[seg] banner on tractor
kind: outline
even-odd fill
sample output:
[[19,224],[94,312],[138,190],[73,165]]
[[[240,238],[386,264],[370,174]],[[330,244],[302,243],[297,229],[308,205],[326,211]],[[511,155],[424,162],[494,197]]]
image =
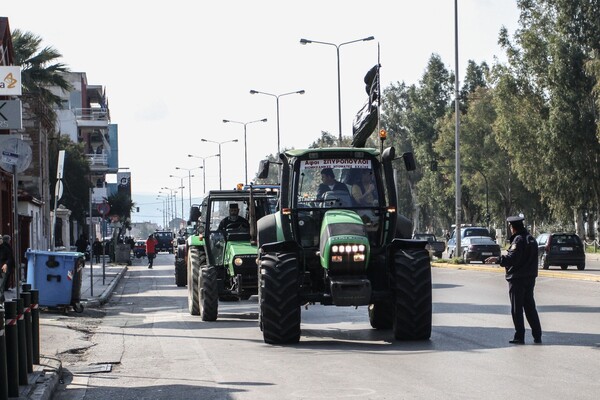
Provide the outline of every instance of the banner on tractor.
[[301,161],[300,170],[310,170],[327,168],[346,169],[360,168],[369,169],[371,168],[371,160],[361,159],[319,159],[315,160],[307,160]]

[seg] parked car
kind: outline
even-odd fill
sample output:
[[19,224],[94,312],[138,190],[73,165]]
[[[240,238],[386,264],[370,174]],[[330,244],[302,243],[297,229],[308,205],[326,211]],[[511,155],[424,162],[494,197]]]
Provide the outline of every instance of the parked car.
[[428,242],[428,245],[426,247],[435,257],[442,258],[442,254],[446,248],[445,242],[437,240],[436,236],[431,233],[414,233],[412,238],[418,240],[423,240]]
[[465,263],[468,264],[474,261],[478,261],[482,262],[489,257],[499,257],[501,254],[501,248],[495,241],[488,236],[469,236],[461,239],[462,256]]
[[[492,238],[487,228],[483,227],[464,226],[460,228],[461,236],[461,248],[464,248],[462,241],[467,237],[487,237]],[[450,259],[455,256],[456,240],[456,229],[454,229],[449,240],[447,244],[447,251]]]
[[555,266],[559,266],[565,271],[570,264],[576,266],[578,270],[585,270],[585,246],[577,234],[571,233],[544,233],[537,236],[538,248],[538,265],[547,270],[551,265]]
[[141,258],[146,256],[146,240],[137,240],[134,245],[133,253],[136,258]]

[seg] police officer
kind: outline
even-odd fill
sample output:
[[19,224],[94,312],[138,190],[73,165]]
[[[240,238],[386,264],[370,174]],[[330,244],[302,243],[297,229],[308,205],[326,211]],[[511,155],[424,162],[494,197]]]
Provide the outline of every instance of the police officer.
[[513,339],[508,342],[514,344],[525,344],[525,329],[523,311],[532,330],[532,335],[536,344],[542,344],[542,330],[534,299],[534,291],[535,281],[538,274],[538,247],[535,238],[528,232],[523,223],[524,217],[520,215],[507,218],[512,235],[510,239],[511,244],[506,255],[497,257],[490,257],[485,260],[486,263],[498,263],[506,269],[505,277],[508,282],[512,317],[515,328],[515,334]]

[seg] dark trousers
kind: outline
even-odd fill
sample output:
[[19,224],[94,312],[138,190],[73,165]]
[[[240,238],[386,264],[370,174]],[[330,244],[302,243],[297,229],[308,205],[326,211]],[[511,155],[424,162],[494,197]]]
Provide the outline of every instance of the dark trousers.
[[151,268],[153,265],[153,260],[155,257],[156,256],[155,253],[148,253],[147,255],[149,264],[148,264]]
[[5,291],[5,281],[8,277],[8,274],[0,271],[0,303],[4,303],[5,301],[4,293]]
[[511,305],[511,312],[513,321],[515,328],[515,339],[524,340],[525,334],[525,328],[523,314],[524,312],[532,332],[532,336],[536,339],[541,339],[542,331],[540,322],[535,303],[534,296],[535,277],[530,278],[522,278],[509,281],[509,294]]

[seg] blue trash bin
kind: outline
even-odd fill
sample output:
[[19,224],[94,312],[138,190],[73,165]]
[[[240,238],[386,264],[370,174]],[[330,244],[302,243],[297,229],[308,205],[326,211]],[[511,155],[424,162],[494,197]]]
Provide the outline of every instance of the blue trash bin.
[[32,285],[32,288],[39,290],[39,305],[49,307],[67,307],[72,306],[76,311],[81,312],[83,308],[80,303],[81,291],[81,276],[83,267],[85,264],[85,254],[77,252],[59,252],[28,250],[26,256],[28,262],[27,283]]

